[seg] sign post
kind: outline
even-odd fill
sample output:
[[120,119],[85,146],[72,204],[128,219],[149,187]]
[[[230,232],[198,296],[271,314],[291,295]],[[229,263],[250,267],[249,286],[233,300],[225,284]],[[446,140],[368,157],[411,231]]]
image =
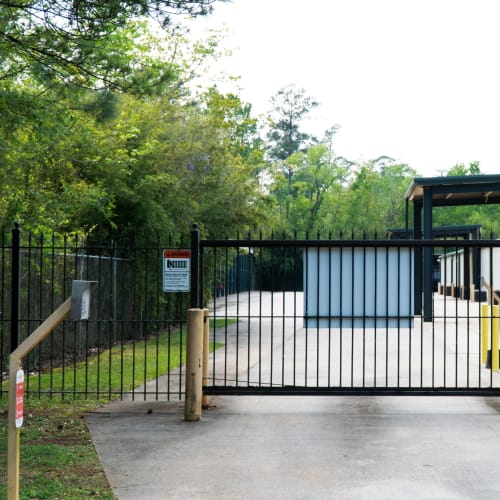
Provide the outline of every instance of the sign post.
[[71,308],[71,298],[69,298],[57,309],[28,337],[9,355],[9,380],[8,403],[8,455],[7,459],[8,463],[7,478],[7,500],[18,500],[19,496],[20,441],[20,428],[23,422],[24,378],[24,373],[21,368],[23,358],[29,354],[55,327],[65,319],[70,312]]
[[98,282],[79,282],[72,288],[72,296],[62,304],[40,325],[36,328],[34,332],[12,351],[9,357],[8,423],[8,455],[7,460],[8,464],[7,477],[7,500],[18,500],[19,496],[20,436],[20,428],[23,424],[24,402],[24,373],[21,368],[23,358],[29,354],[45,338],[72,312],[75,320],[88,319],[92,288],[96,286]]
[[165,249],[163,252],[163,291],[168,292],[190,292],[191,257],[191,251],[187,249]]

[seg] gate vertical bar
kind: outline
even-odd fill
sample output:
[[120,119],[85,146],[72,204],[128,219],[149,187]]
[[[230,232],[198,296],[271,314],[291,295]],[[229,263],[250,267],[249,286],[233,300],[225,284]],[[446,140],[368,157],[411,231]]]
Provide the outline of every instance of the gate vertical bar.
[[[31,293],[32,279],[36,273],[32,272],[32,264],[33,260],[32,256],[33,244],[33,238],[31,232],[28,237],[26,256],[26,269],[24,270],[26,283],[28,291],[26,299],[26,309],[28,312],[25,328],[26,328],[26,337],[31,333],[31,323],[32,299],[32,294],[35,298],[37,296]],[[34,355],[35,357],[35,351],[26,357],[25,364],[26,370],[29,374],[31,362],[35,367]],[[27,377],[25,387],[26,393],[30,394],[30,381],[31,377]],[[41,391],[41,384],[38,382],[38,397],[40,397]],[[38,381],[40,383],[40,377]]]
[[[142,319],[141,336],[144,341],[143,370],[143,380],[147,380],[147,370],[148,348],[148,343],[147,339],[149,331],[149,293],[150,279],[149,275],[150,271],[148,265],[150,257],[149,254],[149,248],[148,243],[144,243],[144,296],[141,308],[144,312]],[[147,384],[144,384],[143,393],[143,400],[146,401],[147,397]]]
[[[259,388],[262,384],[262,330],[263,332],[262,323],[262,308],[263,304],[262,299],[263,275],[262,268],[263,270],[263,248],[260,248],[259,257],[259,321],[258,344],[258,372]],[[261,230],[259,236],[261,242],[263,238],[262,231]],[[294,384],[295,382],[295,374],[294,376]],[[294,368],[295,370],[295,363]]]
[[[270,316],[270,371],[269,386],[272,387],[273,385],[273,369],[274,337],[274,294],[275,288],[274,267],[274,248],[270,248],[271,256],[271,271],[270,269],[271,277],[270,285],[271,287],[271,293]],[[271,240],[274,240],[274,231],[271,236]],[[306,352],[306,359],[307,357],[307,350]]]
[[[332,249],[329,245],[328,250],[328,315],[329,317],[328,324],[328,387],[332,386],[331,385],[331,372],[332,338],[332,319],[331,321],[332,313]],[[332,236],[330,231],[328,238],[331,242]]]
[[200,303],[199,276],[199,256],[200,238],[198,226],[195,222],[192,226],[191,237],[191,308],[197,308],[202,305]]
[[[298,258],[299,259],[297,247],[295,245],[294,250],[294,267],[295,271],[294,280],[294,292],[293,296],[294,304],[293,333],[293,385],[297,384],[296,383],[296,366],[297,352],[296,348],[297,344],[297,286],[301,278],[302,280],[302,290],[305,286],[305,282],[303,274],[299,278]],[[293,238],[295,242],[297,239],[297,233],[295,229]],[[302,256],[302,262],[304,262],[303,254]]]
[[[305,373],[304,378],[304,384],[307,388],[308,366],[308,338],[309,328],[305,328],[305,344],[304,348],[305,350],[304,369]],[[305,274],[304,281],[307,287],[309,284],[309,247],[304,248],[305,256]],[[309,314],[309,308],[310,306],[308,298],[308,294],[306,294],[306,300],[305,305],[306,313]],[[306,233],[306,240],[310,239],[309,238],[308,233]],[[320,315],[318,310],[316,307],[316,315]]]
[[[316,298],[317,304],[316,309],[316,313],[318,316],[316,323],[316,387],[319,387],[319,373],[320,359],[319,354],[320,350],[319,346],[320,332],[320,321],[319,317],[320,313],[319,307],[320,293],[320,281],[321,277],[320,268],[321,248],[319,245],[316,250],[317,254],[316,260],[317,266],[316,271],[317,281]],[[320,232],[318,229],[317,239],[320,240]]]
[[[253,280],[253,273],[254,269],[253,262],[253,249],[249,248],[249,251],[247,263],[247,274],[248,278],[247,282],[248,288],[248,294],[247,327],[248,334],[247,345],[247,386],[251,385],[250,384],[250,374],[251,358],[250,354],[251,348],[251,334],[250,336],[251,328],[251,292],[253,288],[252,282]],[[251,235],[250,230],[248,234],[248,239],[251,240]]]
[[384,253],[385,255],[385,264],[384,268],[385,272],[385,276],[384,280],[385,286],[385,382],[386,387],[390,386],[389,385],[389,320],[388,316],[389,306],[389,248],[386,248]]
[[[400,322],[401,318],[400,303],[400,278],[401,260],[400,247],[397,247],[397,268],[396,272],[397,278],[397,287],[398,291],[397,300],[397,319],[398,317],[397,326],[397,387],[400,387],[401,367],[401,329]],[[411,365],[411,358],[409,361],[409,368]],[[411,353],[411,347],[409,344],[409,350]],[[408,378],[411,379],[411,376]]]
[[[421,247],[416,247],[414,251],[415,253],[415,268],[414,273],[415,277],[414,286],[414,312],[417,316],[422,314],[422,272],[423,262],[422,264],[423,250]],[[414,202],[414,221],[413,236],[416,241],[422,239],[422,213],[423,205],[421,201],[418,200]]]
[[[377,387],[377,332],[378,328],[375,327],[373,337],[373,346],[374,354],[373,363],[374,371],[373,369],[374,383],[374,387]],[[374,250],[374,261],[375,265],[374,272],[374,277],[375,289],[378,282],[378,264],[379,253],[377,247]],[[373,294],[372,303],[373,311],[377,311],[377,298],[376,293]],[[373,321],[376,327],[378,318],[376,316]]]
[[[286,327],[285,323],[286,309],[285,305],[286,299],[286,285],[287,279],[286,258],[287,254],[285,245],[281,249],[283,265],[282,293],[282,313],[283,317],[282,322],[282,341],[281,364],[281,385],[284,386],[285,384],[285,347]],[[283,239],[285,239],[285,234],[283,231]]]
[[[354,245],[351,249],[351,275],[350,279],[351,287],[351,298],[350,296],[351,304],[350,309],[352,317],[351,322],[351,346],[350,369],[350,386],[353,387],[354,385],[354,363],[355,361],[354,350],[355,334],[354,336],[355,320],[355,312],[356,308],[355,299],[355,286],[356,288],[355,279],[355,262],[356,258]],[[351,236],[351,240],[354,240],[354,231]]]
[[[2,311],[6,310],[5,303],[6,294],[5,291],[6,286],[5,279],[5,272],[6,268],[5,261],[6,245],[5,238],[5,234],[2,230],[1,237],[1,250],[0,267],[1,271],[0,278],[0,307]],[[7,357],[4,357],[4,339],[3,332],[5,331],[4,327],[5,321],[5,315],[2,314],[0,317],[0,330],[2,333],[0,336],[0,398],[3,394],[4,370],[4,366],[3,361]]]
[[[343,279],[343,248],[344,247],[340,246],[339,251],[339,287],[340,291],[339,300],[339,340],[339,387],[343,387],[342,386],[343,377],[342,379],[343,360],[343,324],[343,292],[344,288]],[[342,233],[341,236],[342,239]]]
[[[241,271],[240,264],[240,249],[239,244],[236,248],[235,273],[235,280],[236,302],[236,316],[238,320],[236,324],[236,342],[235,365],[235,382],[238,387],[239,383],[238,375],[239,369],[239,353],[240,347],[239,343],[240,339],[239,323],[240,313],[240,289],[241,285],[240,278]],[[237,240],[240,241],[239,231],[237,235]]]
[[[209,409],[209,399],[207,394],[203,394],[203,390],[208,384],[209,369],[208,365],[209,351],[210,320],[209,315],[209,309],[206,308],[202,310],[204,315],[203,320],[203,351],[202,374],[202,409]],[[214,345],[215,343],[215,333],[214,334]]]
[[21,253],[20,238],[21,232],[20,225],[17,221],[13,230],[12,231],[12,253],[11,257],[12,271],[12,287],[11,310],[11,335],[10,352],[12,352],[18,347],[19,341],[19,329],[20,307],[21,275]]
[[[204,260],[204,252],[199,250],[199,244],[198,247],[198,259],[197,263],[198,271],[198,303],[199,301],[198,307],[203,309],[204,305],[204,271],[205,267]],[[199,236],[199,231],[198,234]]]
[[[432,249],[429,245],[424,247],[423,264],[423,322],[431,322],[433,313],[432,294]],[[428,188],[424,189],[424,239],[427,240],[432,240],[432,188]]]

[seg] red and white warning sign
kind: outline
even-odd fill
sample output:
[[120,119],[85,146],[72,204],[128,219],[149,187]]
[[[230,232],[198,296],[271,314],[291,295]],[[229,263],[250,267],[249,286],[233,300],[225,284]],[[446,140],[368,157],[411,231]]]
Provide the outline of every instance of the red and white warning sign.
[[15,424],[16,428],[20,428],[23,424],[24,408],[24,371],[21,369],[16,372],[16,398],[15,413],[16,417],[15,420]]
[[186,249],[165,249],[163,252],[163,290],[166,292],[190,292],[190,286],[191,251]]

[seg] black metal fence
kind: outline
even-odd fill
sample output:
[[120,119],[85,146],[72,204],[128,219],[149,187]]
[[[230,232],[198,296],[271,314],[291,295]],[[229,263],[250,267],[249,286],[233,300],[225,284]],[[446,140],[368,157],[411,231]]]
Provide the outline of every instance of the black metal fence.
[[[2,235],[0,261],[0,397],[7,389],[8,355],[13,347],[29,335],[70,295],[73,280],[98,281],[98,287],[93,297],[89,321],[64,321],[23,363],[27,375],[26,392],[28,397],[45,394],[64,397],[109,398],[129,394],[133,397],[181,397],[181,384],[185,339],[185,312],[189,303],[188,294],[163,292],[163,248],[189,246],[189,239],[178,237],[121,247],[111,240],[105,245],[95,245],[78,237],[53,236],[49,239],[19,232],[16,228],[11,234]],[[16,310],[14,301],[16,284],[12,271],[16,266],[16,255],[20,256],[19,319],[13,322]],[[149,386],[145,384],[149,379],[155,381]],[[17,324],[17,333],[11,328]]]
[[[224,322],[224,328],[212,331],[211,340],[219,346],[210,357],[210,371],[205,392],[211,394],[451,394],[500,395],[500,372],[497,365],[498,337],[497,309],[483,308],[488,296],[493,302],[495,285],[500,288],[500,240],[437,240],[431,241],[403,240],[267,240],[246,238],[238,240],[201,240],[200,245],[204,275],[203,289],[213,286],[213,294],[206,294],[204,305],[212,311],[212,318]],[[216,294],[219,277],[236,264],[235,276],[253,273],[254,285],[227,295]],[[431,258],[431,277],[422,276],[422,259]],[[431,301],[432,313],[423,315],[423,307]],[[425,287],[424,282],[432,282],[430,293]],[[245,260],[237,258],[242,254],[250,257]]]
[[[77,237],[53,236],[49,239],[15,231],[1,236],[0,263],[0,397],[7,390],[7,356],[15,343],[24,339],[71,294],[71,281],[78,279],[99,281],[89,321],[64,321],[25,361],[27,397],[49,395],[70,398],[101,398],[180,399],[184,389],[185,316],[188,306],[208,307],[212,320],[209,377],[205,392],[217,394],[499,394],[497,309],[483,306],[495,300],[495,290],[500,288],[500,242],[496,240],[405,240],[273,239],[201,240],[195,230],[192,239],[179,237],[121,246],[110,240],[106,245],[94,245]],[[197,284],[196,294],[163,292],[164,248],[192,248],[192,270]],[[431,317],[422,314],[422,306],[429,303],[424,282],[422,259],[430,255],[432,263]],[[16,307],[14,301],[15,254],[20,255],[19,318],[15,322]],[[20,327],[12,338],[12,324]]]

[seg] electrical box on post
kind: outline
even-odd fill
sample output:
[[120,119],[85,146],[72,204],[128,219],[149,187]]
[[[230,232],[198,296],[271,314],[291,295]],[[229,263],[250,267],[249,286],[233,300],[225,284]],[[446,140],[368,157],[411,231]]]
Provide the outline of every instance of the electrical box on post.
[[98,281],[93,281],[75,280],[72,282],[71,307],[70,319],[74,321],[88,320],[90,313],[91,296],[93,292],[97,287]]

